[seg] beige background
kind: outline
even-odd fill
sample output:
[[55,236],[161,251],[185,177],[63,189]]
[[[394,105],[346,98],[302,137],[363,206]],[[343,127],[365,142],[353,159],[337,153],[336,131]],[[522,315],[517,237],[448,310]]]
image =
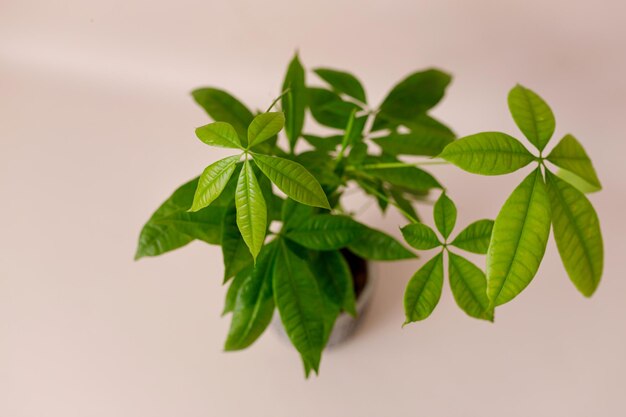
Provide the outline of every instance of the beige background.
[[[0,387],[0,417],[181,416],[387,416],[403,414],[427,416],[592,416],[617,417],[626,415],[626,335],[625,224],[626,8],[623,1],[363,1],[160,1],[0,0]],[[297,355],[270,331],[248,352],[229,354],[220,352],[229,321],[219,317],[224,291],[220,284],[222,267],[218,248],[195,244],[160,258],[132,262],[138,230],[155,207],[177,186],[198,173],[220,154],[194,139],[193,128],[208,120],[187,95],[194,86],[213,85],[227,88],[252,106],[265,107],[278,92],[286,63],[297,47],[308,67],[322,65],[354,70],[366,85],[374,103],[381,99],[392,83],[412,70],[435,65],[453,72],[456,78],[437,114],[463,135],[496,128],[519,135],[505,108],[507,90],[519,81],[540,92],[556,110],[558,135],[576,133],[594,159],[606,190],[591,197],[601,217],[606,247],[606,272],[598,292],[590,301],[579,295],[568,281],[552,242],[537,278],[520,298],[498,310],[495,325],[471,320],[456,307],[448,289],[430,320],[401,329],[403,287],[421,261],[374,265],[379,282],[369,316],[355,339],[324,356],[320,377],[305,382]],[[446,184],[460,208],[459,228],[476,219],[495,216],[510,187],[525,174],[494,178],[472,177],[451,166],[434,170]],[[403,220],[393,212],[382,220],[373,208],[360,217],[395,234]]]

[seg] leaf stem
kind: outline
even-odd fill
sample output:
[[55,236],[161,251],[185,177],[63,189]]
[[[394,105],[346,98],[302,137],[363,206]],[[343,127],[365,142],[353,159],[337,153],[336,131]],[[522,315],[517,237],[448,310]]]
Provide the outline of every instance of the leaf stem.
[[363,165],[359,167],[353,166],[347,166],[346,170],[350,171],[354,171],[359,169],[370,170],[383,169],[396,168],[415,167],[433,165],[445,165],[450,163],[448,161],[440,160],[434,160],[432,161],[427,161],[412,163],[397,162],[383,163],[369,164]]
[[273,100],[271,104],[266,111],[266,113],[271,111],[271,110],[281,98],[287,94],[290,90],[290,88],[286,88],[280,95]]
[[368,186],[363,183],[358,184],[365,190],[372,194],[373,194],[382,199],[388,203],[392,205],[413,223],[420,223],[417,219],[398,205],[395,201],[391,200],[385,195],[381,193],[377,190]]

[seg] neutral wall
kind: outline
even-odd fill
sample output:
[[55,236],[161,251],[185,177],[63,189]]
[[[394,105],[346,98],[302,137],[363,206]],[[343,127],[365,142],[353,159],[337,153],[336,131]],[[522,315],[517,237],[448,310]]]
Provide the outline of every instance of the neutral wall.
[[[626,415],[626,282],[624,278],[625,226],[626,7],[623,1],[528,0],[524,1],[255,1],[160,1],[0,0],[0,417],[250,416],[387,416],[403,414],[429,416],[619,417]],[[224,288],[220,286],[221,268],[219,248],[195,244],[160,258],[132,262],[139,227],[172,189],[198,173],[220,154],[195,140],[192,129],[208,120],[187,94],[192,88],[204,85],[224,86],[255,107],[264,108],[278,92],[286,62],[297,47],[306,66],[334,66],[356,72],[368,87],[373,102],[381,99],[391,84],[412,70],[434,66],[454,72],[455,80],[444,103],[435,112],[463,135],[483,130],[503,130],[518,135],[505,107],[507,90],[519,81],[540,92],[556,108],[557,134],[576,133],[592,156],[606,189],[591,197],[601,217],[606,247],[606,271],[596,296],[584,300],[568,281],[552,242],[538,276],[520,298],[498,310],[495,325],[469,319],[456,307],[448,289],[430,320],[401,329],[403,288],[420,261],[373,265],[380,279],[370,313],[354,340],[324,356],[320,377],[305,382],[297,354],[270,331],[250,350],[233,354],[220,351],[229,320],[220,318]],[[511,186],[525,174],[494,178],[470,176],[452,167],[434,169],[460,207],[459,225],[496,214]],[[361,219],[397,235],[402,219],[393,212],[383,219],[371,208]]]

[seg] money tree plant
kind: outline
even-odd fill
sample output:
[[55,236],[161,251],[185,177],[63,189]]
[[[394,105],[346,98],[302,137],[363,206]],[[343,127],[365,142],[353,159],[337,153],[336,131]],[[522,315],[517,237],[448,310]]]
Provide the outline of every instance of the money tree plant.
[[[485,132],[457,138],[453,131],[428,113],[443,97],[452,77],[437,69],[415,72],[395,85],[379,106],[370,106],[362,83],[350,73],[324,68],[314,69],[318,86],[312,85],[297,55],[288,66],[281,94],[266,111],[254,113],[231,94],[216,88],[200,88],[192,96],[214,121],[195,130],[197,138],[207,145],[232,150],[232,155],[212,163],[197,177],[178,188],[152,215],[141,231],[136,258],[159,255],[197,240],[221,246],[223,257],[223,281],[228,287],[223,314],[231,314],[231,325],[225,343],[226,351],[242,350],[255,342],[268,326],[277,310],[284,329],[302,358],[306,375],[319,370],[321,356],[339,313],[357,315],[355,289],[347,253],[372,261],[392,261],[417,258],[416,251],[441,249],[409,279],[404,298],[405,324],[426,319],[440,300],[446,270],[451,290],[458,306],[471,317],[493,321],[495,308],[514,299],[534,279],[543,258],[551,228],[566,272],[582,295],[591,296],[598,286],[603,271],[603,243],[597,214],[585,194],[602,188],[590,160],[579,141],[568,133],[549,152],[545,152],[555,131],[555,117],[546,102],[530,89],[517,85],[509,92],[508,105],[513,119],[532,148],[503,132]],[[533,169],[508,197],[495,220],[480,219],[453,235],[458,210],[440,182],[424,168],[429,165],[450,163],[470,173],[482,175],[506,175],[532,164]],[[357,221],[345,204],[346,190],[360,190],[376,202],[382,212],[393,206],[407,221],[400,231],[409,248],[388,234]],[[416,208],[433,200],[433,192],[436,201],[433,208],[435,231],[421,221]],[[458,250],[487,255],[484,269],[468,260]]]

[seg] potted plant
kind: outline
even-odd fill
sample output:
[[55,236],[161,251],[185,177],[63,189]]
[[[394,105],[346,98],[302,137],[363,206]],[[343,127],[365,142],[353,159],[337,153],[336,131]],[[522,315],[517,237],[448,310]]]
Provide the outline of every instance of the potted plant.
[[[196,129],[196,136],[207,145],[232,149],[232,155],[210,164],[201,175],[178,188],[155,212],[141,231],[136,258],[159,255],[198,240],[221,246],[224,263],[223,283],[228,284],[224,313],[233,314],[225,350],[239,350],[248,347],[265,331],[277,309],[284,330],[301,356],[306,374],[318,372],[321,356],[338,317],[356,316],[359,297],[367,281],[366,261],[391,261],[416,258],[415,250],[441,249],[411,277],[404,296],[405,324],[427,318],[440,300],[446,270],[452,292],[459,307],[471,317],[493,321],[495,308],[512,300],[527,286],[539,270],[551,228],[564,266],[575,287],[585,296],[591,296],[599,284],[603,267],[603,246],[598,216],[585,194],[602,188],[591,162],[581,144],[571,134],[550,143],[555,129],[555,117],[545,101],[529,89],[517,84],[507,98],[510,113],[531,147],[503,132],[483,132],[457,139],[451,129],[427,113],[442,99],[452,77],[436,69],[415,72],[396,84],[378,107],[370,108],[363,85],[350,73],[322,68],[313,71],[325,85],[317,88],[305,82],[305,71],[297,56],[289,63],[281,95],[262,113],[254,114],[228,92],[210,87],[193,91],[194,99],[214,121]],[[450,163],[474,175],[505,175],[532,164],[534,168],[511,193],[494,220],[480,219],[455,234],[456,207],[440,182],[423,168],[433,163]],[[375,200],[383,213],[392,205],[408,222],[401,230],[407,246],[391,236],[357,221],[342,205],[348,185],[356,187]],[[435,193],[434,230],[421,222],[415,207]],[[325,136],[313,135],[304,122],[307,111],[318,124],[333,131]],[[486,271],[463,257],[461,250],[486,255]]]

